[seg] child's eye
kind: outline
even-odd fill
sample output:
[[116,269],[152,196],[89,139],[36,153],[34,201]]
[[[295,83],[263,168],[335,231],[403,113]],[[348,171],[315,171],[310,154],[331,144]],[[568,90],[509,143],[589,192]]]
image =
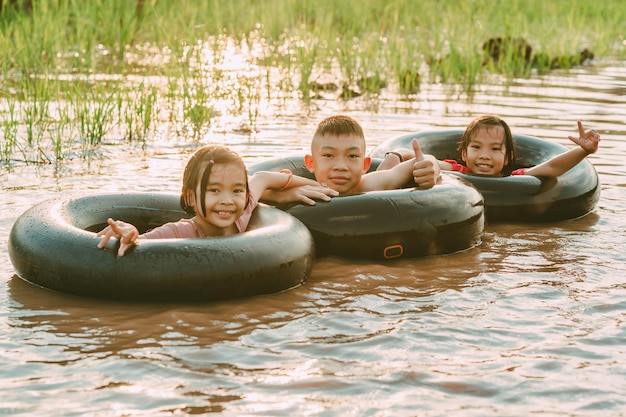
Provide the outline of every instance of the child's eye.
[[356,154],[350,154],[349,157],[351,159],[356,159],[360,158],[360,155]]
[[219,189],[215,188],[207,188],[207,190],[206,191],[210,193],[219,193]]
[[243,188],[237,188],[239,189],[235,189],[234,192],[237,193],[244,193],[247,191]]
[[332,158],[333,156],[333,155],[329,153],[324,153],[326,154],[322,154],[322,157],[327,158]]

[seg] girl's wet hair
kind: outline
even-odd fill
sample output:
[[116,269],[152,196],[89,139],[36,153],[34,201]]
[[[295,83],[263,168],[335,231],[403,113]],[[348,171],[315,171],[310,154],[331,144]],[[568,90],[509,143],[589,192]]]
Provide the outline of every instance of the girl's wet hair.
[[[196,215],[195,209],[188,200],[189,192],[194,194],[196,203],[200,202],[202,215],[206,215],[205,199],[206,189],[212,169],[215,164],[234,164],[241,167],[245,174],[247,171],[244,162],[238,154],[225,147],[219,146],[206,146],[197,150],[188,161],[184,171],[182,189],[180,199],[180,205],[183,210],[191,215]],[[247,173],[245,176],[246,190],[247,195],[249,196],[248,181]],[[200,195],[195,195],[199,184],[200,186]],[[200,184],[197,183],[200,178]]]
[[470,142],[480,128],[486,128],[500,126],[504,129],[505,163],[501,174],[504,176],[509,176],[515,167],[514,166],[514,146],[513,137],[510,129],[506,122],[497,115],[484,115],[476,118],[470,122],[462,136],[457,148],[459,161],[465,164],[462,160],[462,153],[467,150]]

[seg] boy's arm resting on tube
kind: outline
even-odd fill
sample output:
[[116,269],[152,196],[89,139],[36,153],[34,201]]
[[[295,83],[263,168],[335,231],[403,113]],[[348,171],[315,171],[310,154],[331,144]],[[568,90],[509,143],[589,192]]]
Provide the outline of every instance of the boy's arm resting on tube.
[[578,121],[579,137],[568,136],[568,138],[579,146],[571,149],[544,162],[531,168],[527,169],[525,174],[540,177],[558,177],[571,169],[579,163],[590,154],[595,153],[599,147],[600,135],[596,130],[585,131],[581,121]]
[[415,157],[394,166],[386,170],[379,170],[365,174],[362,178],[361,183],[360,191],[364,192],[369,191],[396,189],[401,188],[411,181],[415,183],[416,188],[421,189],[428,189],[433,187],[438,181],[440,174],[440,169],[438,161],[431,155],[424,155],[421,151],[418,140],[414,139],[412,145]]
[[404,148],[399,148],[391,151],[386,152],[383,159],[377,168],[377,170],[382,170],[389,169],[401,163],[414,157],[414,151]]

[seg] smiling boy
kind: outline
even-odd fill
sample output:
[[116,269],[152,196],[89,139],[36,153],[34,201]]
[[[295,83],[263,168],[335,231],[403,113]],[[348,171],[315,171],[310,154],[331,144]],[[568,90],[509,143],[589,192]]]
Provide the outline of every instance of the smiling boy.
[[[413,141],[413,150],[416,157],[403,161],[388,169],[368,172],[372,161],[370,157],[366,155],[366,146],[363,130],[359,123],[351,117],[343,115],[329,117],[320,122],[314,134],[311,145],[311,153],[305,155],[304,161],[307,168],[315,177],[318,182],[338,191],[339,195],[348,195],[371,191],[402,188],[412,179],[417,189],[429,189],[435,185],[439,177],[439,165],[434,157],[422,154],[417,141]],[[388,157],[399,158],[394,153]]]

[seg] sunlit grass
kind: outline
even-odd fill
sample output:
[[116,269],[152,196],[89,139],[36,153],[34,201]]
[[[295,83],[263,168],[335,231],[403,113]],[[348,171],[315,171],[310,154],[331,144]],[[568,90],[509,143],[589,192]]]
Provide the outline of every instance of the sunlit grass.
[[[580,52],[587,47],[598,58],[623,60],[626,54],[625,35],[626,10],[620,0],[574,0],[567,2],[552,0],[408,0],[386,1],[284,0],[185,2],[159,0],[34,0],[29,11],[5,3],[0,12],[0,63],[4,80],[0,87],[0,163],[16,159],[42,162],[63,160],[66,156],[98,146],[115,132],[115,140],[147,141],[158,125],[166,124],[173,135],[199,141],[209,133],[217,116],[227,113],[243,119],[238,129],[254,134],[260,113],[266,106],[296,99],[306,104],[320,97],[319,90],[331,98],[349,100],[362,94],[373,100],[383,93],[408,101],[420,93],[422,83],[443,83],[449,91],[470,93],[497,73],[504,82],[515,77],[545,73],[555,68],[567,69],[580,64]],[[495,38],[522,40],[530,47],[528,58],[520,55],[515,47],[501,49],[497,60],[488,58],[482,46],[488,39]]]

